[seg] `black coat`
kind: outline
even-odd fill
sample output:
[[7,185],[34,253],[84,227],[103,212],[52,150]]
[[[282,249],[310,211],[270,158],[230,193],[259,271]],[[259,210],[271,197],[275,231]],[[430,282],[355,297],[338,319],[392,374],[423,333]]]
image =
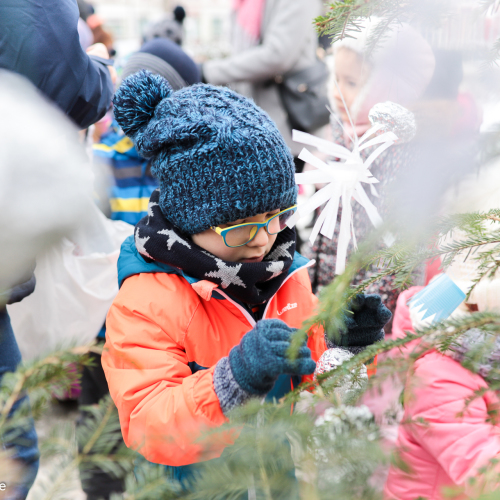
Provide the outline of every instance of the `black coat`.
[[0,68],[4,68],[25,76],[81,128],[86,128],[104,116],[110,104],[114,92],[109,72],[104,63],[87,55],[80,46],[77,28],[79,13],[76,0],[0,0]]

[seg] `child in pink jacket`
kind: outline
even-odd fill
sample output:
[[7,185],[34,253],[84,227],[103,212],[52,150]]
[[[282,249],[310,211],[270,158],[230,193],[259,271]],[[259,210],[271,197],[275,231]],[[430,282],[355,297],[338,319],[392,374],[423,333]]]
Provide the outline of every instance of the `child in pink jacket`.
[[[492,373],[491,368],[500,358],[500,342],[497,338],[494,347],[483,359],[473,362],[471,355],[473,348],[484,340],[484,334],[476,330],[470,330],[460,341],[460,345],[445,355],[434,350],[427,352],[417,360],[407,378],[404,393],[404,416],[398,432],[396,445],[400,458],[410,468],[408,473],[395,466],[391,467],[384,491],[385,500],[412,500],[423,498],[428,500],[457,499],[474,497],[483,489],[490,490],[499,485],[496,477],[486,485],[486,477],[478,474],[481,468],[489,466],[491,459],[500,458],[500,419],[495,419],[495,411],[500,410],[500,400],[496,393],[488,389],[487,380]],[[406,302],[398,301],[394,322],[404,324],[406,331],[412,331],[409,311]],[[411,289],[405,292],[407,300],[415,291]],[[452,496],[446,496],[446,489],[453,489]],[[475,477],[478,481],[473,486],[469,481]],[[466,401],[472,400],[466,409]],[[464,368],[465,363],[470,369]]]
[[[445,356],[433,350],[419,357],[407,377],[404,392],[404,414],[396,444],[402,459],[411,469],[409,475],[392,465],[384,491],[386,499],[414,500],[420,497],[430,500],[466,498],[477,498],[482,490],[500,489],[499,466],[495,465],[485,485],[485,475],[478,470],[488,467],[492,459],[500,459],[500,393],[489,390],[488,382],[498,382],[498,363],[500,359],[500,339],[492,335],[488,352],[476,358],[472,356],[475,347],[483,342],[485,333],[470,329]],[[457,186],[453,186],[444,201],[444,213],[484,212],[499,205],[500,193],[500,164],[498,159],[469,175]],[[472,292],[466,304],[462,303],[452,316],[467,314],[470,310],[487,311],[500,311],[500,271],[491,279],[483,279]],[[414,287],[400,294],[394,317],[392,337],[397,338],[414,329],[418,319],[407,307],[407,302],[420,288]],[[463,291],[468,290],[477,272],[477,263],[464,255],[458,257],[445,272]],[[403,355],[414,350],[418,343],[414,341],[408,346]],[[485,230],[497,230],[497,222],[485,226]],[[454,488],[454,493],[448,497],[443,491],[447,488]],[[472,478],[476,479],[476,486],[469,483]],[[459,237],[459,232],[454,231],[453,238]]]

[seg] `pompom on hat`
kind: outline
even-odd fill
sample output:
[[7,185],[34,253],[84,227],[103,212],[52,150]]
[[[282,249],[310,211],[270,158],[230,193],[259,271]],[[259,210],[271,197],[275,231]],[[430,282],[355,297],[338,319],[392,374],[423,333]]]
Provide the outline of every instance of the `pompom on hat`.
[[296,203],[297,193],[294,177],[295,169],[292,156],[278,130],[267,114],[248,99],[227,88],[200,84],[174,91],[164,78],[146,71],[141,71],[125,79],[114,97],[115,118],[126,134],[133,140],[140,155],[151,159],[152,172],[160,181],[160,208],[167,219],[186,234],[195,234],[215,226],[274,210],[287,208]]

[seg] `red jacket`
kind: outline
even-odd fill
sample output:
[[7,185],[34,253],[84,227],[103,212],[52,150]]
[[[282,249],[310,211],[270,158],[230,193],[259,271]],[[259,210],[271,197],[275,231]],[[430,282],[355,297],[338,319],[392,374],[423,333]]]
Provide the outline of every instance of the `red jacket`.
[[[136,274],[130,271],[131,262],[119,262],[119,266],[129,270],[121,273],[123,284],[107,316],[106,342],[102,358],[102,363],[113,399],[118,409],[124,440],[127,446],[135,448],[151,462],[174,466],[185,465],[219,456],[225,447],[219,443],[211,446],[209,453],[199,439],[203,432],[226,422],[213,386],[213,374],[216,363],[229,352],[254,325],[255,321],[246,309],[217,288],[210,298],[207,292],[207,282],[197,282],[188,277],[167,271],[154,273],[156,264],[147,264],[129,243],[128,258],[122,259],[127,250],[122,247],[121,260],[130,260],[130,254],[135,252],[134,259],[142,261],[142,270],[153,270]],[[307,260],[297,254],[290,272],[280,289],[268,302],[263,318],[277,318],[298,329],[313,313],[318,299],[312,294],[307,269]],[[316,327],[307,340],[314,360],[318,360],[326,347],[322,329]],[[124,275],[133,274],[124,280]]]

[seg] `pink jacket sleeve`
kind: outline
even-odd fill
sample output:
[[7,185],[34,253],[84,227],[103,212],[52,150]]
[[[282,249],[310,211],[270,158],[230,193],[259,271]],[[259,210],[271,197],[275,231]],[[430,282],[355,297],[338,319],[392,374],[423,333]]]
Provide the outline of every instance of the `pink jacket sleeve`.
[[409,378],[405,391],[405,416],[414,419],[423,419],[427,424],[416,423],[407,427],[412,436],[428,453],[434,457],[453,482],[468,489],[467,480],[476,475],[479,468],[487,466],[490,460],[500,455],[500,442],[499,427],[491,423],[491,411],[499,408],[499,401],[495,393],[489,391],[482,395],[474,398],[466,409],[466,401],[475,396],[479,390],[488,388],[483,378],[469,371],[451,358],[432,351],[415,362],[414,376]]

